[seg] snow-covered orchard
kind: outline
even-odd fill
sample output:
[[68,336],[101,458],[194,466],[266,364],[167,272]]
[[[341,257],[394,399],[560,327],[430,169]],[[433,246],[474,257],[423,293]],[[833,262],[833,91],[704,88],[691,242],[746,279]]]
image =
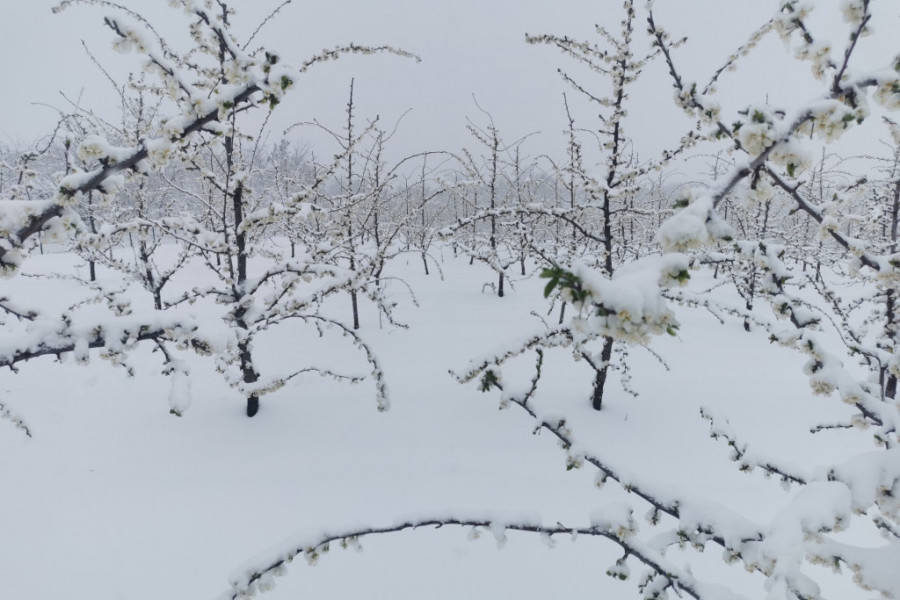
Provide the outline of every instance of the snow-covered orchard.
[[[539,147],[528,132],[504,132],[486,106],[460,107],[471,140],[467,148],[421,149],[398,158],[391,146],[405,122],[368,114],[351,78],[340,121],[298,120],[281,133],[268,126],[310,72],[357,54],[374,61],[417,61],[412,49],[344,43],[292,64],[266,41],[266,25],[283,17],[283,1],[243,40],[232,27],[242,17],[224,0],[172,0],[183,34],[175,40],[133,9],[105,0],[65,0],[56,19],[89,5],[101,6],[113,48],[135,62],[131,75],[120,81],[90,54],[121,109],[115,120],[72,102],[49,133],[32,144],[0,145],[0,479],[0,582],[14,598],[301,597],[612,597],[793,600],[900,597],[900,404],[897,399],[900,259],[900,55],[865,52],[866,42],[894,26],[887,0],[844,0],[839,7],[787,0],[710,73],[697,73],[679,59],[691,44],[647,5],[625,0],[589,40],[532,31],[521,41],[561,54],[558,74],[568,90],[559,109],[567,127],[562,148]],[[754,77],[741,68],[768,38],[781,38],[783,55],[769,69],[792,60],[808,66],[818,90],[779,106],[765,98],[716,93],[728,80]],[[642,150],[632,135],[632,109],[663,99],[682,111],[681,132],[664,152]],[[839,10],[840,29],[820,30],[817,14]],[[311,131],[325,141],[310,147],[288,135]]]

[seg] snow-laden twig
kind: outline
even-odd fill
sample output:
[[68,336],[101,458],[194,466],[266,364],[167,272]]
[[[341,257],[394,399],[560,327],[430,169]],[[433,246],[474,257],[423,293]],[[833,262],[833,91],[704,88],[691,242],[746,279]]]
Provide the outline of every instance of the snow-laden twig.
[[783,483],[806,485],[810,475],[801,472],[797,467],[789,468],[783,465],[783,461],[759,456],[750,450],[747,444],[741,442],[730,427],[726,419],[717,419],[708,408],[701,408],[700,413],[702,417],[710,423],[710,436],[714,439],[723,439],[732,450],[731,460],[737,463],[740,470],[746,472],[756,469],[760,469],[768,475],[777,476]]
[[33,438],[31,430],[27,424],[22,418],[9,408],[7,404],[0,402],[0,419],[10,422],[15,428],[23,432],[27,438]]
[[310,564],[314,564],[335,545],[344,549],[360,547],[359,542],[362,538],[420,529],[435,529],[453,527],[486,532],[500,540],[505,538],[505,532],[519,532],[535,534],[547,539],[581,536],[603,538],[619,546],[625,556],[606,572],[610,576],[623,579],[628,577],[628,570],[623,568],[625,559],[631,558],[648,568],[649,574],[641,583],[641,587],[656,591],[646,597],[659,597],[668,590],[699,600],[710,597],[705,593],[713,591],[716,587],[696,581],[689,571],[678,568],[650,547],[634,538],[634,523],[627,509],[598,510],[592,517],[590,526],[568,527],[561,524],[547,526],[540,521],[524,519],[499,519],[481,516],[469,517],[450,515],[403,520],[388,526],[352,528],[336,532],[324,532],[300,536],[266,552],[236,571],[230,578],[231,589],[220,596],[220,600],[245,600],[257,593],[271,590],[275,584],[274,576],[284,575],[287,567],[296,559],[303,558]]

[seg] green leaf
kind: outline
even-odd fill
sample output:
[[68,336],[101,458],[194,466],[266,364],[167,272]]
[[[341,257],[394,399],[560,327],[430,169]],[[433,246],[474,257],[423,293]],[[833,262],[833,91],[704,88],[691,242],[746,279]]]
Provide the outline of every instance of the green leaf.
[[549,279],[548,283],[545,286],[543,294],[546,299],[549,296],[557,286],[559,283],[560,278],[564,273],[562,269],[558,267],[554,267],[550,268],[543,268],[539,277]]
[[541,277],[550,279],[544,289],[544,297],[548,297],[557,286],[562,290],[569,290],[572,302],[583,302],[589,297],[589,292],[582,288],[582,283],[580,278],[576,275],[560,267],[544,268],[541,273]]
[[489,369],[484,372],[480,381],[479,390],[483,392],[489,392],[494,386],[499,387],[499,381],[496,374],[491,370]]
[[549,296],[557,285],[559,281],[558,277],[554,277],[549,280],[544,289],[543,294],[545,298],[549,297]]

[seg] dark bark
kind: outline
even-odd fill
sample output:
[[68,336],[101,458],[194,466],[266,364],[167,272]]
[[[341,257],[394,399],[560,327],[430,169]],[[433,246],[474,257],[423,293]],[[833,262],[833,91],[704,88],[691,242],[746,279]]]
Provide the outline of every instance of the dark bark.
[[246,413],[248,417],[253,417],[258,412],[259,408],[259,401],[258,396],[252,395],[247,398],[247,404]]
[[353,330],[358,330],[360,326],[359,319],[358,303],[357,292],[354,290],[350,292],[352,308],[353,326]]
[[[244,341],[239,344],[239,357],[243,383],[250,384],[255,383],[258,379],[259,375],[253,365],[252,356],[248,341]],[[247,397],[246,410],[247,417],[253,417],[259,411],[259,399],[256,394],[252,394]]]
[[897,386],[897,377],[893,375],[888,375],[884,393],[886,398],[892,399],[896,398]]
[[[893,287],[886,291],[885,312],[886,323],[885,332],[892,342],[896,340],[898,333],[897,313],[896,300],[896,291]],[[900,180],[894,184],[891,213],[890,252],[896,254],[898,242],[898,228],[900,228]],[[888,373],[884,391],[885,398],[896,399],[897,385],[897,376]]]
[[[238,182],[232,195],[232,204],[235,234],[237,274],[237,284],[233,291],[236,304],[240,307],[240,302],[244,292],[244,285],[247,280],[247,243],[246,234],[241,227],[243,219],[243,184]],[[254,366],[249,339],[245,339],[238,343],[239,360],[243,384],[254,384],[258,379],[259,375]],[[259,411],[259,398],[255,393],[247,396],[246,413],[248,417],[253,417]],[[238,328],[249,332],[248,323],[244,320],[245,312],[244,308],[237,308],[235,315],[235,321]],[[226,141],[226,151],[228,155],[228,168],[231,169],[231,159],[232,141],[229,137]]]
[[[97,233],[93,202],[93,192],[88,192],[87,196],[88,200],[89,226],[92,235]],[[92,260],[88,260],[89,270],[89,279],[92,283],[96,281],[96,263]]]
[[609,362],[611,358],[614,341],[613,338],[605,337],[603,348],[601,352],[601,365],[596,370],[592,396],[592,406],[594,410],[601,410],[602,406],[605,385],[607,378],[609,367]]

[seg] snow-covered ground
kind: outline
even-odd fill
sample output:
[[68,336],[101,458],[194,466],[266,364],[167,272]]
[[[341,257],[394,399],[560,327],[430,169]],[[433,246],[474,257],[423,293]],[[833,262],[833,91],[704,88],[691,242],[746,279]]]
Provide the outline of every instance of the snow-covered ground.
[[[149,347],[132,353],[136,377],[93,356],[88,366],[43,357],[22,365],[19,374],[0,373],[0,402],[28,423],[31,439],[5,419],[0,429],[0,597],[35,600],[157,600],[163,598],[213,598],[229,589],[229,574],[286,538],[369,525],[388,525],[408,517],[485,514],[501,520],[538,519],[549,525],[583,526],[619,493],[606,487],[599,493],[591,467],[566,471],[565,452],[517,406],[498,411],[499,395],[455,382],[448,370],[464,368],[470,359],[501,347],[540,321],[529,312],[548,313],[539,278],[520,280],[504,299],[482,287],[494,278],[486,268],[444,251],[443,276],[425,276],[418,256],[395,258],[388,270],[409,282],[420,304],[416,308],[398,284],[399,316],[410,328],[380,328],[377,313],[364,303],[361,333],[381,359],[391,392],[392,410],[378,413],[371,381],[351,386],[315,376],[293,379],[283,390],[263,398],[259,415],[244,417],[244,399],[225,385],[209,359],[193,359],[193,405],[181,419],[169,414],[169,385]],[[704,309],[678,307],[679,335],[655,339],[651,347],[668,363],[668,369],[642,348],[632,349],[634,398],[613,381],[601,412],[589,410],[591,370],[562,351],[548,355],[536,401],[539,410],[565,417],[578,441],[626,473],[635,473],[662,489],[709,499],[753,520],[768,522],[793,494],[776,481],[738,471],[724,442],[711,439],[700,406],[728,419],[735,433],[757,450],[809,467],[841,459],[855,439],[863,450],[871,446],[864,437],[833,433],[808,436],[809,427],[848,416],[848,407],[811,394],[802,369],[805,358],[768,342],[766,333],[745,333],[738,321],[721,324]],[[492,533],[446,527],[361,539],[363,551],[334,549],[313,568],[298,560],[267,598],[456,598],[579,599],[634,596],[638,569],[624,584],[604,574],[622,553],[602,538],[555,539],[554,549],[537,535],[509,533],[501,549]],[[261,365],[289,366],[313,359],[352,370],[367,368],[357,351],[338,335],[319,337],[287,327],[267,334],[256,344]],[[690,559],[695,576],[762,598],[762,577],[722,565],[720,549],[711,546],[703,557],[691,551],[670,557],[681,567]],[[68,293],[71,283],[21,277],[2,284],[47,304]],[[51,254],[30,259],[29,272],[71,271],[78,262],[67,255]],[[527,357],[504,372],[508,384],[526,388],[533,359]],[[868,597],[842,579],[826,591],[833,598]],[[349,317],[349,297],[328,307],[335,315]],[[699,291],[712,282],[700,273],[692,284]]]

